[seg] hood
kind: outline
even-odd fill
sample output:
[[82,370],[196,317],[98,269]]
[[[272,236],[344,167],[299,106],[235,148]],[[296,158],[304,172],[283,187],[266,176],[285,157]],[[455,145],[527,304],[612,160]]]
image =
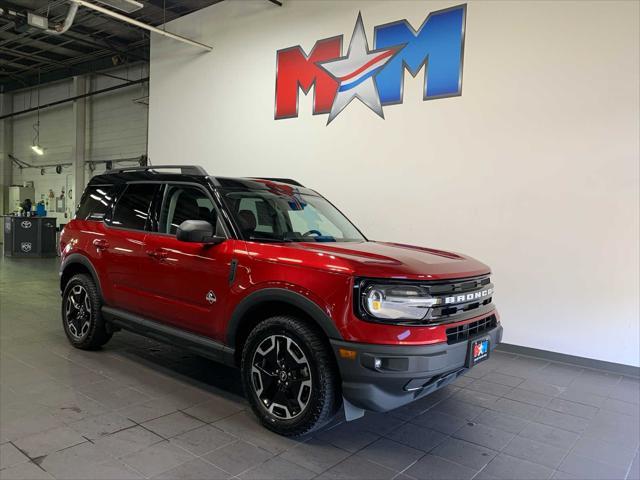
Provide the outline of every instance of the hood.
[[[356,276],[436,280],[443,279],[471,277],[490,273],[490,267],[470,257],[455,253],[415,246],[383,242],[367,241],[362,242],[310,243],[305,242],[273,245],[260,244],[260,247],[276,247],[279,251],[270,259],[286,262],[290,259],[295,264],[335,271]],[[263,250],[262,254],[268,253]]]

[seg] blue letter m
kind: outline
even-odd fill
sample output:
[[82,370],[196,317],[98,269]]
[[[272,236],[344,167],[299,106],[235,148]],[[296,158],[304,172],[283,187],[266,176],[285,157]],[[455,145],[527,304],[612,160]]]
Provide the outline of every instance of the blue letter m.
[[383,69],[375,78],[382,105],[401,103],[403,95],[404,67],[414,78],[425,65],[424,99],[453,96],[461,94],[462,72],[462,59],[466,5],[463,5],[431,13],[416,33],[413,27],[405,20],[375,27],[375,48],[379,49],[405,45],[402,49]]

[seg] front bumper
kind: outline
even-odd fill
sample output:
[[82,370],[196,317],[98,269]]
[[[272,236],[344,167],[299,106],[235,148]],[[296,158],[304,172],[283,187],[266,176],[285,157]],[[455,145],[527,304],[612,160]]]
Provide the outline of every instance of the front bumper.
[[[459,376],[466,372],[468,345],[471,339],[450,345],[446,343],[415,346],[367,344],[330,340],[341,372],[343,397],[355,406],[366,410],[385,412],[405,405],[449,384]],[[501,342],[503,329],[499,323],[495,328],[482,333],[479,337],[489,336],[491,351]],[[343,358],[340,353],[340,349],[355,351],[354,359]],[[376,358],[382,363],[379,367],[375,367]]]

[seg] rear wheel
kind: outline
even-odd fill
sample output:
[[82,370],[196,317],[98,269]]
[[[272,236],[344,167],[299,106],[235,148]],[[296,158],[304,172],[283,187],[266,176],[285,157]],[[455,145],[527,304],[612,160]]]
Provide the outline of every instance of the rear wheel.
[[260,323],[251,333],[244,346],[242,358],[242,376],[245,392],[254,412],[265,426],[276,433],[287,436],[296,436],[310,432],[320,427],[332,418],[338,408],[341,399],[339,378],[333,355],[321,334],[306,323],[293,317],[285,316],[277,316]]
[[89,350],[96,349],[107,343],[112,335],[107,329],[101,313],[102,302],[95,284],[92,278],[85,274],[79,274],[72,277],[67,284],[63,293],[62,310],[63,327],[69,341],[74,347]]

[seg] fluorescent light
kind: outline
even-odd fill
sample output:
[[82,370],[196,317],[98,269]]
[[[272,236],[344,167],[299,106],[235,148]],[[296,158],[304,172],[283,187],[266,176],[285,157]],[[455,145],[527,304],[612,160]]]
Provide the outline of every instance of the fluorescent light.
[[44,150],[41,146],[37,145],[32,145],[31,147],[34,152],[38,155],[40,155],[40,156],[44,154]]

